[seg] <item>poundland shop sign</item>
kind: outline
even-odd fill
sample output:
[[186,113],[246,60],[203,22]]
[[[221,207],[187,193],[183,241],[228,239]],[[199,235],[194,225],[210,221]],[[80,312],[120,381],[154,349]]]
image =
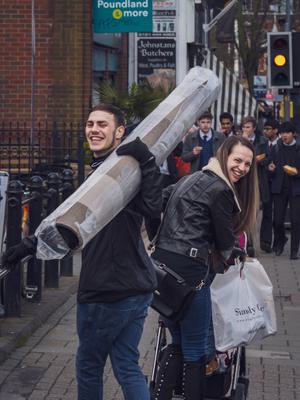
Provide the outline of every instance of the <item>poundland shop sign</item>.
[[93,0],[93,17],[94,33],[101,33],[124,32],[152,32],[152,0],[137,1],[127,0],[120,1],[104,0]]

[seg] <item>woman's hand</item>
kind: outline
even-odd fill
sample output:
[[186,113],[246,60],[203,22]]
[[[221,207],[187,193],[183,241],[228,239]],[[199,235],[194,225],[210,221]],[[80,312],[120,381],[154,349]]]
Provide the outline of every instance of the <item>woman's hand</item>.
[[226,261],[226,263],[228,266],[233,265],[237,262],[244,262],[246,259],[246,251],[242,248],[238,246],[235,246],[232,251],[230,256]]

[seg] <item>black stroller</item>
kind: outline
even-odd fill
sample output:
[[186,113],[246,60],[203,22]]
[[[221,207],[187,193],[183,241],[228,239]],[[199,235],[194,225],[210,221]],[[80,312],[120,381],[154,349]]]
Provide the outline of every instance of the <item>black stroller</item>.
[[[206,400],[218,399],[239,400],[245,400],[247,396],[249,381],[245,374],[246,367],[245,362],[246,362],[245,349],[244,347],[238,347],[229,352],[226,355],[227,360],[226,367],[215,371],[211,375],[207,375],[206,382]],[[167,345],[167,340],[166,329],[163,321],[159,320],[158,325],[154,358],[150,383],[150,391],[152,396],[155,385],[162,355]],[[181,393],[181,386],[179,382],[177,389],[175,389],[173,398],[182,398]]]

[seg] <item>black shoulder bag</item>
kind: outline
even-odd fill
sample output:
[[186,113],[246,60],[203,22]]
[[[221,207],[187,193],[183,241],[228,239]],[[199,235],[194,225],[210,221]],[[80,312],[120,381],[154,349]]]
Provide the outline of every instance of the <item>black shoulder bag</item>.
[[[153,263],[158,283],[157,288],[154,292],[153,300],[151,306],[155,310],[164,317],[174,322],[179,321],[183,317],[186,310],[191,303],[197,290],[200,290],[205,283],[209,272],[209,266],[207,272],[203,280],[195,287],[190,286],[182,277],[164,264],[152,258],[151,259]],[[164,215],[163,217],[160,226],[156,235],[152,242],[152,252],[155,248],[155,246],[164,220]],[[174,190],[169,199],[166,208],[166,210],[171,199],[176,190]]]
[[164,317],[174,322],[178,321],[183,317],[186,310],[191,303],[196,292],[196,290],[200,290],[204,284],[207,276],[195,287],[190,286],[182,277],[169,268],[164,264],[152,258],[158,283],[157,288],[154,292],[153,300],[151,306],[155,310]]

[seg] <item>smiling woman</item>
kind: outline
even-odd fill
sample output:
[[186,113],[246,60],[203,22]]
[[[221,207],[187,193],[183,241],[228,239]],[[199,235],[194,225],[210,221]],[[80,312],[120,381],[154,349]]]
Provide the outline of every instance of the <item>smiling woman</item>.
[[217,152],[217,158],[221,165],[222,170],[230,182],[241,206],[241,210],[239,214],[236,230],[241,232],[246,230],[254,234],[256,217],[259,201],[259,196],[256,160],[254,156],[254,148],[251,142],[246,138],[239,136],[232,136],[226,140]]
[[239,143],[233,147],[232,152],[228,155],[227,167],[229,179],[232,184],[238,181],[249,172],[252,163],[253,157],[253,153],[250,149],[243,145]]
[[[163,219],[155,243],[155,250],[152,257],[164,264],[184,279],[187,284],[195,288],[195,294],[191,303],[180,321],[175,323],[167,319],[163,320],[173,336],[170,351],[173,357],[161,362],[154,392],[157,400],[171,400],[173,389],[177,384],[183,361],[183,392],[185,400],[204,399],[205,372],[209,346],[209,330],[211,319],[210,282],[206,275],[211,267],[210,258],[218,259],[218,266],[226,265],[226,260],[236,258],[237,250],[234,243],[243,231],[255,232],[255,223],[258,204],[258,187],[253,144],[245,137],[231,136],[220,146],[215,158],[211,158],[207,166],[166,189],[162,195],[165,206]],[[204,282],[204,286],[199,289],[200,282]]]

